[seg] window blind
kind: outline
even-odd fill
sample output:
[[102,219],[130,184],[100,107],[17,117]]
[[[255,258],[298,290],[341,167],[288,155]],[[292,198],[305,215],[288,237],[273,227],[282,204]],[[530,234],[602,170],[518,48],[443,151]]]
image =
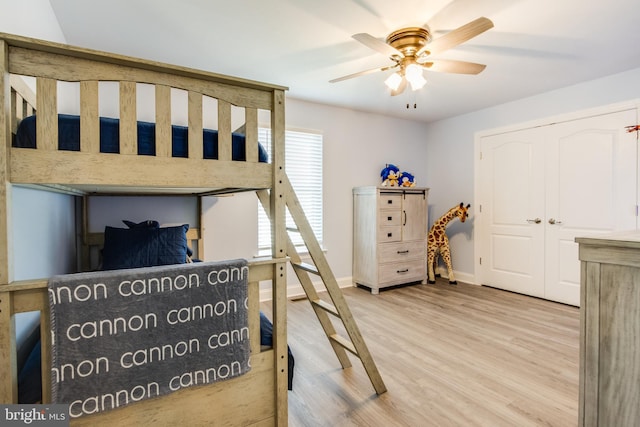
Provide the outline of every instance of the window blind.
[[[322,134],[287,130],[285,134],[285,170],[314,233],[322,246],[323,228],[323,218],[322,167],[323,139]],[[258,222],[259,235],[258,240],[258,248],[260,252],[271,251],[271,234],[270,221],[259,203]],[[271,155],[271,130],[267,128],[259,128],[258,133],[259,140]],[[293,232],[289,234],[295,246],[303,246],[304,244],[299,234]],[[295,224],[287,210],[286,217],[286,228],[296,228]]]

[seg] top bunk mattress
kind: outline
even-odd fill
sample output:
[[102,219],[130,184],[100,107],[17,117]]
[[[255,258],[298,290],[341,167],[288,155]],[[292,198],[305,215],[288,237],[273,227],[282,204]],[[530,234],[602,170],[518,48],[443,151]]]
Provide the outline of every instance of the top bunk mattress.
[[[80,151],[80,117],[74,115],[58,114],[58,149],[65,151]],[[100,117],[100,153],[119,153],[120,142],[119,119]],[[137,139],[138,155],[156,156],[156,135],[154,123],[137,121]],[[22,120],[17,129],[12,145],[19,148],[36,148],[36,114]],[[188,158],[188,126],[172,125],[172,157]],[[203,159],[218,159],[218,134],[217,130],[203,129]],[[246,147],[244,134],[232,133],[232,160],[239,161],[246,161]],[[268,154],[262,144],[258,143],[259,154],[258,158],[259,162],[268,162]]]

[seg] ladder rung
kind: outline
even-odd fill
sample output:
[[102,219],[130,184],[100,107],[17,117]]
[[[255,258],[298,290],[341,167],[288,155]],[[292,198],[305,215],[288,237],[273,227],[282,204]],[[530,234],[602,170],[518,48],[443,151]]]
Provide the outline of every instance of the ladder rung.
[[316,299],[318,300],[314,300],[310,301],[312,304],[330,313],[339,318],[340,318],[340,315],[335,307],[331,304],[321,299]]
[[355,356],[359,357],[358,353],[355,348],[352,342],[337,334],[329,335],[329,339],[337,343],[348,351],[355,355]]
[[292,227],[288,227],[285,229],[289,232],[299,233],[300,232],[298,228]]
[[294,268],[298,268],[317,275],[321,275],[320,274],[317,269],[314,265],[302,262],[296,263],[291,262],[293,263],[291,263]]

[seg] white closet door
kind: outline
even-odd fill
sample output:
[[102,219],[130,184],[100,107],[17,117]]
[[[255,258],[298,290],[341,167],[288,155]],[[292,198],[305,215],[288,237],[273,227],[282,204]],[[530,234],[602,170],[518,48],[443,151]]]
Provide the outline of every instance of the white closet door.
[[625,126],[636,123],[636,109],[623,111],[481,138],[482,159],[479,163],[479,202],[480,208],[477,234],[479,243],[481,263],[478,274],[480,283],[577,306],[580,300],[580,265],[575,237],[636,228],[637,180],[637,143],[635,133],[626,133]]
[[476,238],[480,239],[481,245],[480,283],[512,291],[540,297],[544,296],[544,170],[544,151],[539,142],[540,131],[536,128],[481,138],[481,146],[482,156],[480,172],[480,209],[478,234]]
[[545,259],[545,298],[573,305],[579,305],[580,295],[580,267],[576,237],[636,228],[636,172],[637,168],[636,135],[626,132],[624,127],[636,123],[636,109],[556,124],[545,128],[547,184],[546,188]]

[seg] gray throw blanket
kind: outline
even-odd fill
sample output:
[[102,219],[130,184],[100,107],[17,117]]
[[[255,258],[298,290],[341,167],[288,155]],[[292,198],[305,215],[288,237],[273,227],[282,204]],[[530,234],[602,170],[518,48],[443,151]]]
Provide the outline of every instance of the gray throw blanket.
[[239,376],[249,371],[249,343],[246,301],[248,268],[246,260],[220,261],[134,269],[73,274],[52,277],[49,282],[52,337],[52,402],[69,404],[72,418],[116,408],[142,400],[159,396],[187,387],[206,384]]

